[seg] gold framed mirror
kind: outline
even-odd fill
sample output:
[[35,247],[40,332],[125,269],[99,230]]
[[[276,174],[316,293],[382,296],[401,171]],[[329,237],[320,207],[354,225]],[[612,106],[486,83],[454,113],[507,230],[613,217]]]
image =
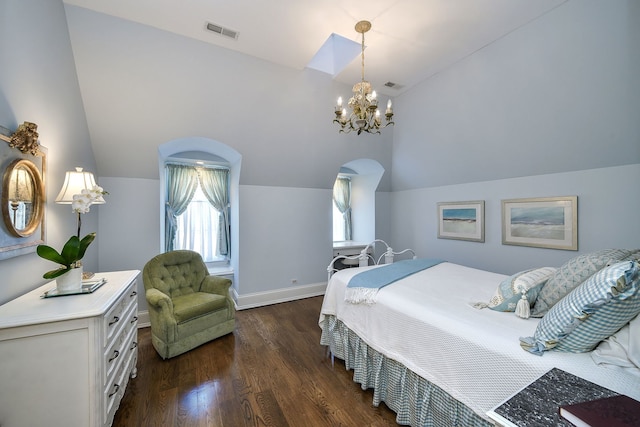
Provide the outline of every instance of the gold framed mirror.
[[33,162],[27,159],[16,159],[8,166],[4,173],[2,187],[2,214],[4,223],[10,234],[16,237],[27,237],[33,234],[38,228],[42,220],[44,209],[44,193],[43,182],[39,170]]
[[45,243],[46,193],[46,165],[47,149],[39,144],[36,124],[24,122],[12,135],[8,128],[0,127],[0,140],[7,143],[0,142],[0,167],[2,182],[0,189],[0,200],[3,219],[0,223],[0,260],[36,252],[37,245]]

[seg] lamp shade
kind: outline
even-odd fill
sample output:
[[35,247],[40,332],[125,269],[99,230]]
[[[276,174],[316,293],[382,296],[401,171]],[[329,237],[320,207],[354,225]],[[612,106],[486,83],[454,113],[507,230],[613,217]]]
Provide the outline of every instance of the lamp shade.
[[33,192],[34,184],[32,178],[29,174],[28,170],[23,168],[14,168],[12,172],[9,184],[8,195],[9,195],[8,199],[13,202],[32,202],[34,197]]
[[[65,175],[65,179],[62,187],[58,195],[55,200],[56,203],[63,204],[71,204],[73,201],[73,196],[77,194],[81,194],[82,190],[89,190],[97,185],[94,176],[91,172],[84,172],[81,167],[76,167],[74,171],[67,171]],[[96,204],[104,204],[105,200],[101,196],[92,203]]]

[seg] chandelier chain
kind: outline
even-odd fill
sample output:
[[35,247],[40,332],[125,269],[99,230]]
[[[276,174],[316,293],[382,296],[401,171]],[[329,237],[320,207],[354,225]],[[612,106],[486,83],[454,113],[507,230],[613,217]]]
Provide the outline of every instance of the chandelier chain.
[[361,79],[364,83],[365,79],[364,75],[365,57],[365,52],[364,54],[365,48],[365,34],[366,33],[362,32],[361,51]]

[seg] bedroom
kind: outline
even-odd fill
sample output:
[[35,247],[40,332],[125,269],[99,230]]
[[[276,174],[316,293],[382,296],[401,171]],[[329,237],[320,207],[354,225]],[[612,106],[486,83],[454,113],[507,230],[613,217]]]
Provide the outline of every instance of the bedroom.
[[[74,224],[66,207],[52,203],[65,171],[79,165],[97,173],[98,182],[110,192],[109,201],[85,217],[83,228],[96,230],[99,237],[85,259],[90,270],[140,269],[160,248],[157,145],[186,136],[204,136],[231,146],[243,154],[236,280],[239,294],[252,303],[267,303],[281,298],[302,297],[322,289],[331,246],[329,209],[333,179],[341,164],[359,158],[376,159],[386,170],[376,194],[376,235],[398,248],[412,247],[422,256],[436,256],[474,267],[508,274],[536,265],[559,265],[577,252],[506,246],[500,241],[500,200],[509,198],[578,195],[579,199],[579,254],[608,247],[636,248],[640,231],[637,183],[640,179],[640,89],[638,85],[640,14],[638,1],[571,0],[432,77],[394,100],[397,125],[379,137],[340,136],[330,122],[335,94],[348,92],[350,86],[211,47],[176,35],[56,1],[1,1],[0,52],[4,62],[0,74],[0,125],[12,129],[24,121],[38,122],[42,143],[49,151],[47,185],[47,240],[56,245],[73,232]],[[486,239],[484,244],[436,239],[436,202],[481,199],[486,201]],[[0,302],[5,302],[43,283],[40,273],[48,269],[47,263],[32,254],[0,261],[3,280]],[[236,115],[261,108],[245,105],[246,90],[266,112],[257,113],[257,128],[249,130]],[[237,68],[224,71],[214,67],[218,56],[233,62]],[[269,204],[273,199],[295,200],[294,209]],[[184,94],[198,97],[192,108],[185,108]],[[118,90],[103,82],[115,74],[119,80]],[[220,117],[213,104],[230,109],[232,115]],[[195,83],[188,67],[203,64]],[[136,144],[144,141],[152,148],[141,153]],[[311,115],[296,107],[311,102]],[[170,67],[168,76],[151,67]],[[167,100],[182,100],[171,108]],[[289,127],[291,120],[305,125]]]

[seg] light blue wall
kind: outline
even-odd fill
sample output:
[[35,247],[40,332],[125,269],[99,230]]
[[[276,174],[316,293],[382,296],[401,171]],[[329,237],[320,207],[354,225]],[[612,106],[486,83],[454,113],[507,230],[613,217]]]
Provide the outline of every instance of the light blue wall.
[[[333,81],[330,75],[308,69],[298,70],[282,66],[203,42],[81,8],[66,5],[68,25],[97,163],[102,176],[145,178],[154,179],[158,177],[157,147],[169,141],[193,137],[202,137],[217,141],[234,149],[243,157],[240,184],[300,188],[331,188],[340,165],[355,159],[371,157],[387,169],[391,164],[392,132],[376,135],[339,134],[332,121],[335,117],[333,107],[339,94],[349,92],[351,87]],[[389,191],[391,179],[389,174],[382,179],[381,189]]]
[[[577,252],[501,245],[500,200],[510,198],[578,195],[579,201],[579,253],[610,247],[640,248],[639,196],[640,165],[640,1],[581,0],[569,2],[468,57],[398,98],[395,103],[398,124],[394,131],[392,182],[392,235],[397,247],[415,247],[422,256],[437,256],[464,264],[503,273],[544,265],[557,266]],[[486,243],[437,239],[436,203],[442,201],[486,200]]]
[[[640,164],[473,183],[392,192],[391,196],[393,224],[391,233],[398,248],[411,247],[422,257],[437,257],[461,264],[505,274],[510,274],[529,268],[547,266],[558,267],[565,261],[579,254],[607,248],[640,248],[640,222],[638,216],[640,201],[638,186],[640,179]],[[505,199],[578,195],[578,252],[507,245],[502,245],[501,222],[501,200]],[[485,200],[485,243],[442,239],[437,239],[437,202]]]
[[397,98],[394,104],[397,125],[394,130],[392,173],[392,191],[606,167],[640,162],[640,3],[636,0],[572,0],[478,51]]
[[[239,235],[239,252],[236,275],[236,286],[240,296],[318,283],[326,281],[326,267],[331,259],[331,190],[244,185],[239,188],[240,222],[239,230],[231,230]],[[100,271],[134,269],[142,270],[148,260],[159,253],[160,241],[159,228],[160,189],[159,180],[101,177],[101,185],[110,191],[109,202],[101,207],[98,245],[100,252]],[[141,311],[146,310],[146,302],[142,296],[139,301]],[[140,295],[144,295],[143,286],[139,283]]]
[[[579,195],[579,252],[609,247],[639,247],[640,233],[637,220],[640,153],[639,88],[639,1],[571,1],[430,79],[394,101],[398,124],[381,139],[342,138],[330,124],[335,96],[347,89],[317,75],[286,69],[153,29],[69,6],[66,11],[60,0],[0,0],[0,58],[0,125],[13,129],[24,120],[38,122],[42,143],[49,148],[47,239],[58,246],[73,232],[74,220],[67,207],[53,204],[65,171],[77,165],[98,173],[98,182],[110,192],[106,205],[96,207],[83,218],[83,231],[98,230],[98,238],[85,259],[88,270],[140,269],[159,249],[159,182],[157,178],[157,146],[169,140],[196,135],[223,141],[244,155],[240,191],[239,279],[241,292],[255,294],[300,285],[322,282],[331,248],[331,187],[339,166],[351,160],[369,157],[380,162],[386,171],[376,197],[376,234],[397,249],[413,246],[423,256],[439,256],[473,266],[506,273],[536,265],[558,265],[576,252],[507,246],[500,244],[500,200],[505,198]],[[485,244],[436,239],[436,202],[486,199],[487,239]],[[0,303],[43,283],[41,275],[50,265],[32,254],[0,262]],[[238,120],[247,103],[237,98],[249,88],[268,112],[254,128]],[[221,116],[219,105],[232,109]],[[76,42],[72,53],[69,31]],[[76,78],[76,65],[85,78]],[[95,162],[89,137],[97,151]],[[301,107],[313,101],[312,110]]]
[[332,232],[331,189],[314,189],[240,185],[240,218],[239,291],[243,294],[247,294],[321,282],[326,281],[326,267],[332,259]]
[[[160,187],[158,179],[123,178],[101,177],[100,184],[109,191],[108,202],[100,207],[100,221],[97,242],[100,255],[99,271],[142,270],[146,262],[159,253],[160,243],[160,218],[159,214],[160,200]],[[139,306],[141,311],[147,310],[147,306],[142,281],[138,281]]]
[[[96,166],[89,138],[89,134],[77,80],[64,9],[61,1],[41,0],[0,0],[0,57],[2,61],[0,68],[0,125],[13,130],[24,121],[35,122],[38,126],[40,144],[48,148],[47,167],[45,177],[47,202],[45,224],[47,244],[60,249],[62,245],[75,231],[76,222],[69,205],[57,205],[53,202],[63,183],[64,172],[79,166],[96,173]],[[52,263],[41,259],[34,253],[0,261],[0,304],[44,283],[43,273],[56,267]],[[100,207],[94,206],[83,218],[82,233],[96,231]],[[89,249],[83,261],[87,270],[97,270],[98,248],[94,243]]]

